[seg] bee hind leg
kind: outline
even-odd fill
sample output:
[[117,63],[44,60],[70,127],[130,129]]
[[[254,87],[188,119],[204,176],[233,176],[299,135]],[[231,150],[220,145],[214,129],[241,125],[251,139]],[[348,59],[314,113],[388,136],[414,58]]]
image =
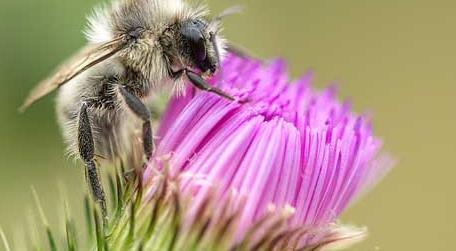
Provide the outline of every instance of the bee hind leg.
[[151,112],[138,97],[130,92],[124,87],[120,87],[119,89],[122,96],[125,102],[131,111],[143,121],[142,130],[142,139],[143,143],[144,153],[146,157],[146,160],[149,160],[153,153],[154,149],[153,134],[151,124]]
[[105,195],[98,173],[96,165],[94,159],[94,151],[95,153],[93,136],[87,109],[88,109],[87,104],[83,103],[80,109],[79,115],[78,128],[78,148],[80,156],[84,163],[86,167],[86,179],[92,193],[92,195],[97,203],[99,203],[102,214],[105,220],[107,216],[107,213]]

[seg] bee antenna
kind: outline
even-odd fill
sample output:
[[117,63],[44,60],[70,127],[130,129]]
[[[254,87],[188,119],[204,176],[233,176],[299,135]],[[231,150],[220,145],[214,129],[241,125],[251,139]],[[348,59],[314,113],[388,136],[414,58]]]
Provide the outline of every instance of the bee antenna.
[[216,16],[214,18],[212,21],[213,22],[221,22],[225,17],[241,13],[244,11],[244,6],[242,5],[234,5],[236,6],[232,6],[228,8],[227,8],[220,13]]

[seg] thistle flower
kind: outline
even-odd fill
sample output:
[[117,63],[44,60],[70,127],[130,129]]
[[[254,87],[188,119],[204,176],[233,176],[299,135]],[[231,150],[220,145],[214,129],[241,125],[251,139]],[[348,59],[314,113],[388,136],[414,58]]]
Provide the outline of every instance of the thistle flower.
[[[43,234],[51,250],[58,250],[59,243],[65,243],[67,250],[111,250],[139,250],[176,251],[184,250],[241,251],[319,250],[323,248],[345,247],[365,237],[365,228],[356,228],[337,224],[337,218],[347,206],[384,176],[392,164],[388,159],[377,159],[382,142],[373,135],[368,117],[351,113],[349,103],[338,102],[334,87],[318,93],[310,87],[311,73],[295,81],[289,81],[284,63],[280,60],[265,64],[257,60],[228,55],[222,66],[223,70],[209,81],[246,102],[231,102],[212,94],[188,90],[186,95],[172,98],[161,118],[158,133],[159,140],[156,152],[145,170],[138,170],[134,178],[124,179],[125,170],[121,168],[109,181],[112,196],[109,217],[104,222],[98,210],[86,198],[86,207],[88,243],[78,243],[80,237],[72,219],[67,218],[63,242],[48,226],[44,213],[40,213],[46,230]],[[4,234],[0,231],[5,247],[9,247]],[[32,250],[46,250],[39,244],[34,246]]]
[[[381,140],[374,137],[368,117],[351,113],[349,103],[340,103],[336,98],[335,88],[331,87],[322,92],[313,91],[310,86],[311,74],[307,74],[296,81],[289,81],[284,61],[278,60],[265,65],[261,61],[228,55],[220,73],[212,79],[212,83],[234,94],[241,100],[248,100],[244,104],[230,102],[209,93],[189,91],[186,96],[173,98],[162,118],[158,133],[159,140],[157,156],[171,154],[169,164],[172,174],[181,176],[181,190],[190,194],[195,202],[202,201],[217,188],[219,198],[230,197],[232,210],[240,208],[240,217],[236,231],[238,238],[242,237],[252,225],[268,213],[268,208],[289,208],[294,211],[288,221],[288,228],[309,227],[324,229],[332,224],[353,199],[385,173],[390,165],[380,165],[374,161],[382,144]],[[317,243],[320,237],[315,234],[303,237],[302,245]],[[352,233],[359,238],[359,231]]]

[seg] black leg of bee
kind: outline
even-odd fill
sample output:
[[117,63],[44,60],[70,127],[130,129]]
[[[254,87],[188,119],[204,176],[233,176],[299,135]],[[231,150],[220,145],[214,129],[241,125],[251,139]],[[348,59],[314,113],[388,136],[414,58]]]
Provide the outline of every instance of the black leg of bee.
[[107,213],[105,196],[104,192],[97,170],[96,165],[94,161],[94,142],[89,118],[87,110],[87,104],[84,103],[81,107],[79,115],[78,130],[78,144],[79,152],[80,156],[84,163],[86,167],[86,177],[93,196],[97,203],[99,203],[104,218],[107,218]]
[[218,95],[229,100],[233,101],[235,100],[233,97],[222,90],[216,87],[211,86],[199,75],[191,71],[187,70],[185,70],[185,72],[188,78],[193,85],[197,88],[201,90],[217,94]]
[[190,81],[192,85],[198,89],[216,94],[222,97],[232,101],[235,101],[234,97],[233,97],[227,93],[220,89],[216,87],[210,85],[199,75],[190,70],[186,69],[181,69],[177,71],[175,71],[169,70],[171,77],[175,79],[179,78],[185,73],[187,77]]
[[154,150],[153,135],[152,128],[150,120],[148,121],[144,121],[143,124],[143,128],[142,132],[143,138],[143,142],[144,152],[146,156],[146,159],[149,160]]
[[148,161],[154,151],[153,136],[150,119],[151,119],[151,115],[150,111],[143,103],[138,97],[128,91],[124,87],[120,87],[120,92],[130,110],[136,115],[143,121],[143,130],[142,132],[144,152]]
[[212,31],[210,34],[210,40],[215,51],[217,61],[217,65],[220,65],[220,52],[216,41],[216,37],[214,33]]

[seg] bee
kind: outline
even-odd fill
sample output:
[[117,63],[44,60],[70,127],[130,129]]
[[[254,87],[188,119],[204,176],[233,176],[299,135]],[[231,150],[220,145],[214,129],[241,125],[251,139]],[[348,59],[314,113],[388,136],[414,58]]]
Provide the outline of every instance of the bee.
[[57,89],[56,110],[59,124],[70,152],[79,156],[85,166],[86,179],[94,200],[99,204],[106,217],[106,208],[105,195],[100,179],[95,158],[99,156],[112,161],[131,150],[134,130],[141,131],[141,143],[147,159],[153,154],[154,146],[149,106],[155,90],[169,87],[175,92],[182,92],[187,81],[200,90],[211,92],[232,101],[236,100],[227,93],[208,84],[205,78],[212,75],[219,69],[221,59],[225,53],[226,42],[220,34],[222,17],[231,13],[227,11],[212,19],[208,17],[208,10],[204,5],[192,6],[181,0],[118,0],[96,9],[88,19],[88,29],[86,33],[88,44],[62,65],[49,77],[41,82],[32,90],[20,109],[23,111],[38,100]]

